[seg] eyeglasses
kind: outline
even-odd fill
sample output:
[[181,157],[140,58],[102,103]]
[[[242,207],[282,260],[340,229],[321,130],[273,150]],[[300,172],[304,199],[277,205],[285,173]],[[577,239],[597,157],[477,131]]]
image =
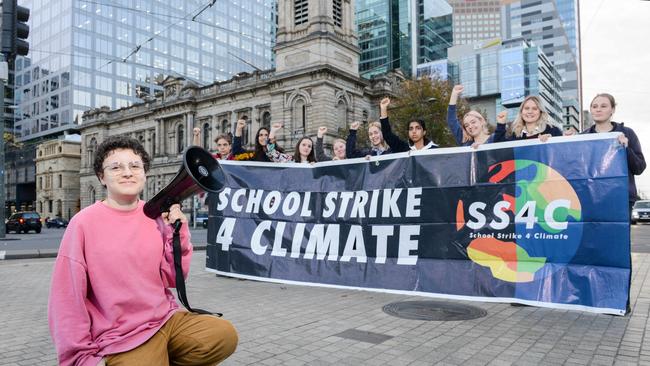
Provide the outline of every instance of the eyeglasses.
[[126,172],[127,166],[130,172],[135,175],[141,175],[144,171],[144,167],[143,163],[138,161],[130,162],[127,165],[117,162],[109,164],[103,167],[103,169],[107,169],[110,174],[114,175],[118,175],[122,173],[122,172]]

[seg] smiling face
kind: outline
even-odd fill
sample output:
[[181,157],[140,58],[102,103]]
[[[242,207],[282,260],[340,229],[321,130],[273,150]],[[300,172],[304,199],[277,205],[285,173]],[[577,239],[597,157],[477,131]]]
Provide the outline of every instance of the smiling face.
[[106,186],[108,198],[121,201],[132,201],[137,200],[144,187],[146,179],[142,158],[130,149],[117,149],[108,153],[103,163],[103,170],[99,181]]
[[337,159],[341,160],[346,158],[346,145],[344,141],[340,140],[336,140],[334,143],[333,148],[334,155]]
[[463,127],[467,134],[473,139],[481,135],[482,132],[484,131],[486,122],[478,113],[474,112],[468,112],[463,119]]
[[306,160],[308,156],[309,156],[312,150],[312,145],[313,145],[312,141],[308,138],[303,138],[300,142],[298,147],[299,153],[302,159]]
[[536,123],[539,119],[541,115],[541,111],[539,107],[535,101],[529,98],[521,107],[520,111],[522,118],[525,123]]
[[426,130],[424,130],[422,126],[419,122],[415,121],[411,121],[409,124],[408,131],[409,138],[414,144],[418,143],[423,140],[425,135],[426,135]]
[[368,136],[371,143],[373,147],[380,147],[383,141],[383,136],[379,127],[373,125],[369,127],[368,132]]
[[590,112],[595,123],[609,122],[615,110],[611,102],[607,97],[603,96],[597,96],[592,102],[590,106]]
[[226,139],[225,138],[221,138],[219,139],[218,139],[216,144],[218,153],[223,157],[226,157],[231,151],[231,146],[230,142]]

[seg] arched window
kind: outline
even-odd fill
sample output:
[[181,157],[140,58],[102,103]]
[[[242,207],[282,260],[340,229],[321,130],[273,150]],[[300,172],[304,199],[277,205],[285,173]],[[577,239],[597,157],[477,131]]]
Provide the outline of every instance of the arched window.
[[38,212],[42,214],[43,212],[43,203],[44,202],[40,201],[38,203]]
[[56,201],[56,216],[61,217],[62,217],[62,212],[63,214],[62,207],[62,202],[60,199]]
[[226,134],[230,133],[231,131],[230,123],[227,119],[223,119],[221,123],[221,133]]
[[336,111],[337,125],[340,131],[341,129],[345,130],[348,124],[348,117],[347,104],[343,101],[345,100],[340,99],[337,104],[336,107]]
[[93,186],[90,186],[89,189],[89,198],[90,204],[94,204],[96,200],[96,194],[95,190]]
[[156,154],[156,136],[155,132],[151,134],[151,142],[152,140],[151,149],[151,153],[152,155]]
[[182,123],[178,125],[177,130],[176,136],[177,142],[177,153],[180,154],[182,153],[185,146],[185,133],[183,124]]
[[306,109],[306,105],[304,99],[297,99],[294,104],[293,113],[293,128],[295,132],[298,129],[302,129],[303,135],[305,130],[307,121]]
[[203,137],[202,146],[209,151],[211,138],[210,133],[210,124],[206,122],[203,126],[203,130],[202,133]]
[[271,125],[271,114],[269,111],[265,111],[262,116],[262,122],[261,127],[265,127],[269,129],[270,129]]
[[96,138],[92,137],[90,141],[88,147],[88,152],[89,166],[92,167],[94,163],[96,151],[97,149],[97,142]]

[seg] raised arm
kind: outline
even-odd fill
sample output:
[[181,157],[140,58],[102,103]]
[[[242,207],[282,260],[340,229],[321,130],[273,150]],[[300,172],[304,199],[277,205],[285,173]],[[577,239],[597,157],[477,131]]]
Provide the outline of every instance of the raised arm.
[[452,133],[458,145],[463,145],[463,130],[461,125],[457,118],[457,110],[456,105],[459,97],[465,88],[461,85],[455,85],[452,90],[450,97],[447,114],[447,123],[448,127]]
[[356,145],[357,134],[357,130],[360,125],[360,122],[356,121],[351,124],[348,136],[346,140],[346,156],[349,158],[356,158],[366,156],[361,151],[357,150]]
[[324,137],[327,132],[327,127],[323,126],[320,126],[317,133],[317,138],[315,144],[314,150],[315,156],[317,161],[329,161],[333,159],[324,153],[323,142]]
[[390,147],[393,152],[400,152],[409,151],[410,147],[408,143],[400,139],[397,135],[393,133],[390,123],[388,115],[388,107],[390,104],[390,98],[386,97],[381,100],[380,105],[380,121],[383,138]]
[[232,151],[233,155],[237,155],[247,152],[243,149],[242,144],[242,136],[243,130],[246,125],[246,121],[242,119],[241,119],[237,121],[237,124],[234,137],[233,136],[233,140]]

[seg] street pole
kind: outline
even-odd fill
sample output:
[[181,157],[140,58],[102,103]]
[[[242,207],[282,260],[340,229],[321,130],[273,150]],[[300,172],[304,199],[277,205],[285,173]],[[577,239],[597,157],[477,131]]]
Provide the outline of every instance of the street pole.
[[5,238],[6,229],[5,226],[5,203],[6,199],[5,186],[5,141],[4,137],[5,127],[5,108],[4,104],[5,94],[5,82],[8,78],[8,65],[4,58],[4,54],[0,58],[0,90],[2,94],[0,97],[0,238]]

